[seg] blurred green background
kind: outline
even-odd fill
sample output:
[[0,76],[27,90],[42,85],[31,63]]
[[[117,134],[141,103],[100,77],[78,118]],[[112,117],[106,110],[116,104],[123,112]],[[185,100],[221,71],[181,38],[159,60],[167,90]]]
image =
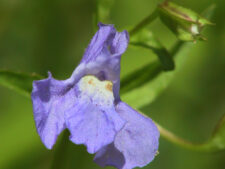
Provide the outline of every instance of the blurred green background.
[[[58,80],[68,78],[78,63],[93,34],[93,13],[95,9],[95,2],[91,0],[39,0],[35,1],[27,0],[0,0],[0,69],[7,69],[26,72],[36,72],[45,75],[49,69]],[[213,3],[218,5],[212,20],[216,25],[205,30],[203,34],[209,39],[205,42],[197,42],[190,50],[186,61],[182,68],[176,75],[172,82],[162,95],[151,104],[140,109],[160,124],[185,139],[196,142],[201,142],[209,138],[216,124],[225,111],[225,9],[225,1],[219,0],[206,0],[202,1],[190,0],[175,0],[179,4],[200,12]],[[35,128],[32,112],[31,100],[0,86],[0,169],[46,169],[50,167],[54,151],[48,151],[41,142]],[[225,169],[225,152],[211,153],[204,153],[196,152],[179,147],[163,139],[160,139],[160,153],[152,163],[144,168],[165,169]],[[131,27],[137,23],[153,11],[159,1],[155,0],[116,0],[111,12],[112,23],[120,30]],[[100,169],[92,160],[92,155],[88,154],[83,146],[78,146],[71,143],[62,158],[65,169]],[[130,46],[122,58],[122,77],[128,73],[156,59],[155,55],[149,50],[134,48]],[[177,39],[157,18],[149,27],[167,48],[171,47]]]

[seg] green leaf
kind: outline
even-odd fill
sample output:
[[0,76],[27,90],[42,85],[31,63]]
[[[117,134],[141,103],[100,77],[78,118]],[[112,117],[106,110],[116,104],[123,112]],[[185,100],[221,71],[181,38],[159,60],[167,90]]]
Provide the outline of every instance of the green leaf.
[[165,2],[159,5],[158,10],[159,8],[160,18],[165,25],[173,32],[175,33],[180,40],[187,41],[205,40],[205,39],[200,33],[203,28],[207,25],[213,25],[213,23],[212,23],[205,18],[201,16],[197,13],[192,11],[192,10],[182,7],[174,3],[165,1],[167,2]]
[[29,97],[32,90],[32,83],[34,80],[38,80],[43,78],[43,77],[37,74],[33,73],[32,74],[22,73],[14,72],[5,70],[1,70],[0,73],[0,85],[4,86],[5,87],[13,90],[20,93],[21,94],[25,96]]
[[[125,79],[122,79],[121,84],[121,98],[126,102],[136,108],[139,108],[145,105],[150,103],[167,87],[174,76],[179,70],[181,68],[184,61],[187,56],[187,53],[191,44],[187,44],[182,47],[182,50],[175,55],[175,59],[177,66],[175,70],[173,71],[164,72],[161,65],[157,62],[152,63],[141,69],[135,73],[133,74],[128,75]],[[180,42],[174,49],[174,50],[178,51],[181,46]],[[170,53],[176,53],[174,51]]]
[[152,50],[158,57],[158,58],[161,63],[164,70],[173,70],[175,66],[174,67],[174,62],[171,56],[165,47],[154,37],[153,33],[145,29],[143,30],[137,34],[135,36],[131,37],[130,44],[137,46],[143,47]]

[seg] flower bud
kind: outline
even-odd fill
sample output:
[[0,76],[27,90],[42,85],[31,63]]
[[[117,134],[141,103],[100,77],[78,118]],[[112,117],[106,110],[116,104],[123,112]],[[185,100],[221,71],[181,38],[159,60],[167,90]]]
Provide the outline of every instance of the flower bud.
[[190,10],[191,9],[184,8],[174,3],[166,1],[158,6],[160,17],[162,21],[171,31],[175,33],[180,40],[187,41],[206,40],[200,33],[203,28],[207,25],[213,25],[212,23],[198,14]]

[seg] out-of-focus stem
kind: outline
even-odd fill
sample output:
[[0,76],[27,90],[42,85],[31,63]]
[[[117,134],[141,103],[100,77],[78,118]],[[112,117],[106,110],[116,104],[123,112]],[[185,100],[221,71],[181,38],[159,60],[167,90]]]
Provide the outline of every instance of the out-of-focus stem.
[[193,150],[198,151],[211,151],[211,146],[207,144],[202,143],[204,144],[195,143],[188,141],[182,138],[175,135],[175,134],[159,125],[159,124],[155,122],[156,125],[159,131],[161,136],[170,142],[171,142],[182,147]]
[[170,55],[173,57],[177,56],[176,55],[185,43],[184,41],[178,40],[174,45],[170,51]]
[[139,23],[132,29],[129,31],[130,36],[133,36],[135,34],[147,25],[151,23],[153,21],[158,17],[158,12],[157,8],[152,12],[154,13],[152,13],[147,17]]
[[[172,143],[173,143],[182,147],[185,148],[192,150],[204,152],[209,152],[213,151],[212,146],[211,144],[203,143],[204,144],[200,143],[194,143],[186,140],[182,138],[175,135],[175,134],[168,130],[164,128],[156,122],[154,120],[154,122],[158,129],[160,133],[160,136]],[[137,111],[143,115],[143,116],[148,117],[147,115],[137,110]]]

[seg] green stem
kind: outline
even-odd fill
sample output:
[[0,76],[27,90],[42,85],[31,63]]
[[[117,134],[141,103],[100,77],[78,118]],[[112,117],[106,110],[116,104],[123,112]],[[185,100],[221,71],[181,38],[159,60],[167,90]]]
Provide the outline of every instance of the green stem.
[[170,51],[170,55],[173,57],[175,57],[178,52],[179,52],[181,48],[184,44],[186,42],[179,40],[175,43],[175,44]]
[[157,7],[153,12],[153,13],[148,16],[148,17],[143,20],[132,29],[129,31],[130,36],[133,36],[135,34],[147,25],[149,24],[158,17],[158,12]]
[[171,142],[182,147],[186,147],[185,148],[197,151],[211,151],[211,146],[204,143],[203,144],[195,143],[188,141],[182,138],[175,135],[175,134],[159,125],[159,124],[155,122],[155,123],[157,127],[160,132],[160,135],[164,138],[170,142]]
[[69,133],[68,129],[67,131],[66,129],[63,133],[63,135],[59,143],[60,144],[56,146],[54,154],[52,163],[51,168],[52,169],[63,169],[65,168],[64,164],[65,166],[66,156],[66,152],[68,148],[69,139],[68,141]]
[[[212,151],[212,146],[210,144],[202,143],[204,144],[195,143],[188,141],[182,138],[175,135],[175,134],[168,130],[164,128],[156,122],[154,120],[154,122],[156,125],[160,133],[160,136],[169,141],[170,142],[182,147],[193,150],[198,151],[204,152],[204,151],[208,152]],[[148,118],[150,118],[147,115],[137,110],[139,113]]]
[[[159,124],[155,122],[155,123],[157,127],[160,132],[160,135],[167,140],[175,144],[186,148],[189,149],[197,151],[211,151],[212,149],[211,145],[205,143],[201,144],[197,143],[193,143],[175,135],[175,134],[159,125]],[[177,53],[178,53],[185,42],[180,40],[176,42],[176,43],[171,50],[170,54],[171,54],[172,57],[175,57]],[[139,111],[142,114],[147,117],[147,116]]]

